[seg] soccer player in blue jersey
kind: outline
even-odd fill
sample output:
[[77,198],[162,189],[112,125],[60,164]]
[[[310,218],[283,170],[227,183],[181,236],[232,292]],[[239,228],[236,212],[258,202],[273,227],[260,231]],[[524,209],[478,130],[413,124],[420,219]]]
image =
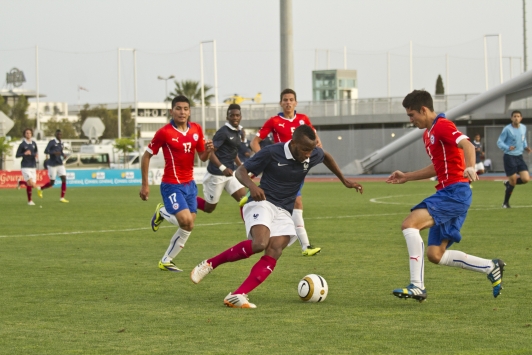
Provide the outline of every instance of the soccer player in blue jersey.
[[32,188],[36,188],[40,197],[42,198],[42,193],[41,188],[36,185],[36,164],[38,157],[38,149],[36,144],[32,139],[33,130],[28,128],[23,131],[24,138],[18,148],[16,154],[16,158],[22,158],[21,165],[21,172],[25,181],[18,181],[17,186],[18,190],[22,186],[26,186],[28,205],[34,206],[35,204],[32,199]]
[[231,104],[228,108],[227,113],[227,123],[217,131],[213,137],[214,153],[209,155],[209,163],[207,167],[207,172],[203,180],[203,198],[197,196],[198,209],[210,213],[214,211],[220,199],[221,194],[225,189],[238,203],[245,196],[246,190],[242,184],[238,181],[234,175],[236,168],[242,164],[238,156],[238,151],[241,142],[240,133],[241,109],[239,105],[235,104]]
[[485,274],[492,285],[493,296],[498,297],[502,288],[502,279],[505,263],[499,259],[490,260],[467,254],[461,251],[447,249],[454,243],[459,243],[462,238],[460,231],[472,201],[472,192],[469,183],[478,180],[475,167],[475,150],[468,138],[458,130],[453,122],[445,118],[445,114],[435,114],[432,97],[426,90],[414,90],[403,99],[403,105],[412,124],[420,129],[425,129],[422,136],[426,151],[433,163],[426,167],[413,172],[394,171],[385,182],[393,184],[403,184],[409,181],[427,179],[435,175],[438,177],[437,192],[412,208],[410,213],[402,223],[401,229],[406,242],[409,256],[410,276],[410,284],[404,288],[393,289],[392,294],[400,298],[411,298],[421,302],[428,297],[424,284],[424,243],[419,231],[429,228],[427,255],[429,261],[438,265],[456,267]]
[[55,133],[55,139],[50,140],[46,148],[45,149],[44,153],[49,155],[48,164],[47,163],[50,182],[40,188],[44,190],[51,187],[54,185],[57,175],[61,178],[62,183],[61,188],[61,193],[60,202],[66,203],[70,202],[64,198],[67,189],[66,180],[66,170],[63,161],[66,156],[64,152],[64,146],[61,140],[62,136],[61,130],[57,129]]
[[[316,146],[317,138],[315,131],[308,125],[301,125],[295,129],[291,141],[275,144],[262,149],[236,170],[235,175],[240,182],[250,190],[250,196],[243,209],[247,240],[241,242],[218,255],[203,261],[191,271],[191,281],[198,283],[215,268],[222,264],[248,258],[254,254],[264,252],[264,254],[252,268],[248,277],[235,291],[228,294],[223,301],[226,306],[236,308],[257,308],[248,299],[247,294],[257,287],[272,273],[283,250],[297,240],[296,229],[291,215],[299,189],[309,170],[314,166],[322,162],[334,173],[347,188],[353,188],[362,194],[362,186],[355,182],[344,177],[332,156]],[[262,174],[260,185],[256,185],[248,175],[248,171],[256,175]]]
[[521,124],[522,116],[521,111],[512,111],[511,124],[505,126],[500,135],[497,142],[498,147],[504,152],[503,160],[505,172],[508,178],[504,183],[505,187],[505,196],[502,208],[510,208],[509,200],[516,185],[526,184],[530,179],[527,165],[523,158],[523,151],[525,150],[530,154],[532,151],[527,142],[526,135],[526,129],[525,125]]

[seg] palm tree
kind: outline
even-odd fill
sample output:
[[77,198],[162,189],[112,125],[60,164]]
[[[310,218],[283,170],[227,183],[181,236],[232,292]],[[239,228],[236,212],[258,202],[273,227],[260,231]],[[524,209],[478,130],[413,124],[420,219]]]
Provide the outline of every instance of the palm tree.
[[[164,101],[170,101],[176,96],[181,95],[185,96],[190,100],[191,106],[201,106],[201,87],[199,81],[188,80],[184,80],[180,82],[174,81],[176,87]],[[208,106],[210,105],[210,100],[214,99],[214,95],[206,93],[213,88],[209,86],[204,84],[204,96],[205,105]]]

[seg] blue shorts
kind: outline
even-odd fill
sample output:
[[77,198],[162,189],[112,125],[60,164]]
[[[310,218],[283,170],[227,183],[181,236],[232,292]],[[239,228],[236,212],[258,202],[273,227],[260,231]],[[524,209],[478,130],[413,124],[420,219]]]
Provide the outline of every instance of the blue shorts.
[[300,188],[296,196],[296,198],[302,195],[302,191],[304,184],[304,183],[305,182],[301,183]]
[[457,183],[449,186],[438,191],[433,195],[427,198],[417,205],[412,208],[412,211],[416,209],[427,209],[436,224],[429,229],[428,245],[440,246],[443,240],[448,240],[447,248],[451,246],[454,242],[459,243],[462,237],[460,233],[460,230],[465,220],[467,213],[472,201],[472,192],[469,183]]
[[177,213],[185,209],[189,209],[191,213],[197,213],[197,186],[194,180],[183,184],[177,184],[161,183],[160,188],[163,202],[168,213],[175,215]]
[[511,176],[518,173],[522,171],[528,171],[528,167],[525,162],[522,155],[517,156],[506,154],[504,154],[503,158],[504,168],[506,175],[507,176]]

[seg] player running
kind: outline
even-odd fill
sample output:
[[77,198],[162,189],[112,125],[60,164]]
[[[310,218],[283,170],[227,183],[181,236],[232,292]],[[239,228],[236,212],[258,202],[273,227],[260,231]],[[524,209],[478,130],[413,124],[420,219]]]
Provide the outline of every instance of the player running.
[[179,228],[171,239],[169,247],[158,265],[161,270],[177,272],[183,271],[174,264],[173,260],[179,253],[184,246],[193,228],[197,210],[197,187],[193,177],[194,156],[197,150],[200,159],[205,162],[213,148],[212,140],[205,141],[202,129],[199,124],[188,121],[190,114],[190,101],[184,96],[176,96],[172,101],[172,107],[171,111],[172,118],[169,123],[158,130],[142,157],[141,163],[142,185],[139,195],[142,200],[148,200],[149,194],[149,185],[148,181],[149,163],[152,156],[162,149],[165,161],[165,167],[160,188],[163,202],[158,204],[151,222],[153,231],[157,231],[164,218]]
[[[252,268],[248,277],[235,291],[228,294],[223,301],[226,306],[236,308],[257,308],[248,299],[247,294],[260,285],[273,271],[284,249],[296,241],[296,230],[291,215],[297,195],[308,171],[314,166],[322,162],[334,173],[347,188],[353,188],[362,194],[362,186],[344,177],[332,156],[317,146],[317,135],[310,125],[302,125],[295,130],[292,139],[285,143],[271,145],[261,150],[236,170],[235,175],[240,182],[250,190],[250,196],[243,210],[246,229],[247,240],[241,242],[218,255],[203,261],[191,271],[191,280],[197,284],[214,269],[222,264],[248,258],[252,255],[264,251],[264,254]],[[258,175],[262,173],[259,187],[248,177],[248,172]]]
[[457,129],[454,123],[446,119],[444,114],[437,115],[434,111],[432,96],[424,90],[414,90],[403,99],[403,106],[413,125],[426,130],[423,134],[423,140],[432,164],[422,169],[412,172],[394,171],[385,182],[393,184],[401,184],[411,181],[425,179],[438,175],[437,192],[412,208],[410,215],[402,222],[402,231],[405,238],[409,255],[410,273],[410,283],[406,288],[393,289],[393,294],[400,298],[412,298],[421,302],[427,298],[427,294],[424,283],[424,244],[419,231],[429,227],[427,255],[429,261],[436,264],[457,267],[486,274],[493,287],[493,296],[497,297],[501,292],[503,271],[506,264],[500,259],[484,259],[455,250],[447,250],[454,242],[459,243],[462,238],[460,232],[472,200],[472,191],[469,183],[478,180],[475,165],[475,148],[466,136]]
[[60,176],[62,182],[61,189],[61,193],[60,202],[66,203],[70,202],[64,198],[67,189],[66,180],[66,170],[63,161],[66,156],[64,152],[64,146],[61,140],[62,136],[62,133],[60,129],[57,129],[55,133],[55,139],[50,140],[46,148],[45,149],[44,153],[49,155],[47,166],[50,182],[40,188],[43,190],[52,187],[55,183],[56,177]]
[[[251,149],[255,152],[261,151],[260,143],[271,133],[273,133],[274,143],[284,143],[290,140],[295,129],[302,125],[308,125],[316,132],[309,119],[306,115],[296,112],[297,100],[295,91],[291,89],[286,89],[281,92],[280,99],[280,105],[284,111],[268,119],[259,131],[251,143]],[[310,256],[315,255],[321,251],[321,248],[311,246],[304,224],[303,215],[303,206],[301,192],[303,185],[303,181],[297,196],[292,216],[296,229],[298,239],[301,245],[303,256]],[[316,142],[318,148],[322,147],[320,140],[316,133]]]
[[227,113],[227,123],[217,131],[213,138],[214,153],[209,155],[209,163],[207,167],[207,172],[203,180],[203,194],[204,198],[197,197],[197,204],[199,209],[209,214],[214,211],[224,189],[238,202],[246,195],[246,188],[233,176],[236,167],[242,164],[238,157],[238,151],[241,142],[240,133],[241,109],[239,105],[235,104],[231,104],[228,108]]
[[17,186],[17,190],[22,186],[26,186],[28,205],[32,206],[36,204],[32,201],[32,187],[37,189],[38,196],[42,198],[42,193],[41,188],[37,186],[36,175],[36,169],[38,157],[38,151],[37,144],[32,139],[33,130],[29,128],[26,128],[23,133],[24,137],[17,150],[16,155],[17,158],[22,158],[21,165],[21,171],[24,181],[18,181]]

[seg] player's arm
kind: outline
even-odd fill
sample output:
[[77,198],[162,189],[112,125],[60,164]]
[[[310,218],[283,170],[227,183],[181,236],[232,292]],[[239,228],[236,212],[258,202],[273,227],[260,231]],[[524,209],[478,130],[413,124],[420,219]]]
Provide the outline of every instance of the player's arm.
[[239,158],[238,155],[237,155],[234,160],[235,163],[237,167],[241,166],[243,164]]
[[261,143],[263,139],[258,136],[255,136],[253,140],[252,140],[250,144],[250,148],[256,153],[260,151],[261,150],[260,145],[260,141]]
[[245,165],[240,165],[235,172],[235,176],[239,182],[250,190],[250,194],[254,201],[262,201],[266,199],[265,193],[260,187],[256,185],[248,174],[248,170],[246,169]]
[[479,180],[479,178],[476,172],[475,166],[476,160],[475,148],[473,144],[467,139],[463,139],[458,142],[457,146],[464,151],[464,156],[466,165],[466,169],[464,171],[463,176],[468,178],[470,181],[474,181]]
[[344,185],[348,188],[354,188],[358,192],[363,193],[363,187],[359,184],[353,180],[345,178],[336,162],[332,156],[328,152],[324,151],[324,158],[323,162],[326,167],[337,176]]
[[510,148],[506,143],[507,132],[507,128],[505,127],[501,133],[497,141],[497,146],[504,152],[505,152],[511,149]]
[[214,149],[213,141],[211,140],[205,140],[204,150],[200,152],[201,151],[198,151],[198,155],[201,161],[206,162]]
[[149,173],[149,165],[152,154],[147,151],[145,151],[141,159],[141,170],[142,182],[141,189],[139,193],[140,198],[145,201],[147,201],[149,197],[149,183],[148,179]]
[[16,155],[16,159],[17,158],[23,157],[24,153],[25,153],[23,149],[23,143],[21,143],[17,149]]
[[526,130],[524,136],[525,138],[523,143],[524,147],[524,151],[525,149],[529,155],[532,151],[532,150],[529,146],[526,138]]
[[215,148],[214,147],[214,151],[209,157],[210,162],[211,162],[217,167],[218,167],[225,177],[226,176],[230,177],[229,176],[233,175],[233,170],[227,167],[221,163],[215,153],[217,149]]
[[434,166],[431,164],[426,167],[419,170],[413,172],[409,172],[405,173],[399,170],[395,171],[387,178],[386,183],[393,184],[402,184],[411,181],[426,179],[436,176],[436,172]]

